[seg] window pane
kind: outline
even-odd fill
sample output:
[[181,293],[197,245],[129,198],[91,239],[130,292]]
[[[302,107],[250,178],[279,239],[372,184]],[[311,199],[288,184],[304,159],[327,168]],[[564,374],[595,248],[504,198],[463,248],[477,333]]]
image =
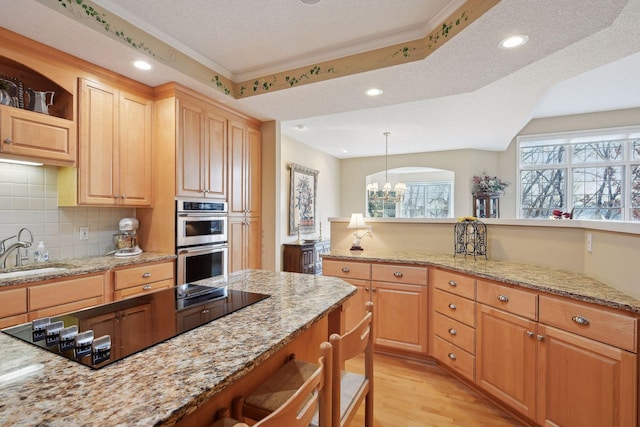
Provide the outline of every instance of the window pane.
[[522,147],[520,151],[521,157],[520,161],[522,166],[531,165],[546,165],[561,164],[565,163],[565,147],[561,145],[539,145],[541,146]]
[[631,192],[631,215],[630,219],[634,221],[640,221],[640,165],[632,165],[631,168],[630,186]]
[[539,170],[528,170],[522,171],[521,180],[521,205],[523,218],[550,218],[554,209],[563,209],[565,201],[566,169],[541,169]]
[[635,159],[640,159],[640,140],[635,140],[631,141],[631,153],[632,159],[637,160]]
[[389,200],[384,200],[384,192],[379,190],[376,194],[378,199],[376,200],[368,197],[368,202],[367,215],[370,217],[381,217],[392,218],[396,217],[396,204],[394,199],[395,195],[395,192],[389,192]]
[[572,201],[574,212],[574,218],[587,219],[600,219],[617,220],[621,219],[623,206],[622,184],[624,173],[624,167],[620,166],[607,166],[603,167],[583,168],[574,168],[572,173],[573,183],[573,192]]
[[575,144],[573,150],[573,162],[577,163],[590,162],[617,161],[622,160],[623,154],[622,141],[600,141],[596,142]]
[[407,184],[407,189],[401,210],[402,212],[402,217],[413,218],[441,218],[450,216],[451,183],[447,182],[445,183],[411,183]]

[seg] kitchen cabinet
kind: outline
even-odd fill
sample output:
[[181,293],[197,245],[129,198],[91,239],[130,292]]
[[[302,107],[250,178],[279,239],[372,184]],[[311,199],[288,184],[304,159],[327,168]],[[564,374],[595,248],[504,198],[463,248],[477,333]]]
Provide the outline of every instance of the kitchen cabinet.
[[117,359],[132,354],[149,346],[152,345],[152,308],[151,304],[139,304],[114,312],[110,312],[79,320],[79,329],[82,331],[93,330],[95,339],[107,334],[111,337],[112,349],[112,358]]
[[178,112],[176,170],[176,195],[182,197],[216,198],[226,200],[227,194],[227,120],[205,104],[196,101],[178,98]]
[[18,289],[12,289],[0,290],[0,301],[3,301],[0,305],[0,329],[22,323],[26,323],[28,321],[27,316],[27,288],[20,288]]
[[[79,121],[79,155],[77,177],[77,204],[84,205],[124,206],[138,207],[151,206],[152,202],[151,181],[151,124],[152,102],[148,99],[129,93],[106,84],[80,78]],[[59,197],[60,205],[73,204],[73,195],[64,194],[65,191],[74,191],[75,185],[63,186],[58,190],[63,192]],[[66,171],[72,175],[68,178],[63,174],[63,179],[74,181],[74,171]]]
[[261,135],[259,131],[237,121],[229,120],[229,157],[228,161],[229,169],[229,216],[243,216],[256,217],[260,216],[261,200]]
[[139,296],[143,294],[173,287],[175,285],[174,274],[175,267],[173,261],[158,262],[119,268],[113,271],[114,299],[115,301]]
[[87,275],[79,277],[67,278],[44,282],[43,284],[36,283],[28,286],[28,304],[29,310],[28,317],[30,321],[38,318],[54,316],[102,304],[105,300],[104,296],[105,280],[105,272]]
[[322,274],[322,263],[321,254],[330,252],[330,241],[323,241],[312,242],[314,241],[298,243],[288,243],[284,244],[283,263],[283,271],[290,272],[295,272],[307,274]]
[[432,332],[433,342],[431,352],[433,357],[462,376],[472,381],[476,377],[476,281],[473,277],[456,273],[446,270],[431,268],[429,280],[432,288],[432,315],[433,328]]
[[364,315],[366,301],[372,301],[374,305],[374,342],[376,349],[388,352],[405,353],[426,355],[428,342],[427,323],[428,312],[427,308],[428,290],[427,285],[428,269],[424,267],[362,263],[346,261],[323,260],[323,275],[341,277],[358,288],[357,293],[342,305],[345,316],[345,330],[351,329]]
[[229,271],[233,272],[245,269],[257,269],[261,268],[261,222],[260,218],[250,217],[229,217],[228,223],[229,241]]

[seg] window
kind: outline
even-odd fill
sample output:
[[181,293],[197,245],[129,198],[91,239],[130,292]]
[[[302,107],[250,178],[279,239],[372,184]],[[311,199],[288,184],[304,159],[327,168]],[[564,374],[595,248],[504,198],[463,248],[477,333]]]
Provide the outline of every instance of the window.
[[[382,191],[377,192],[378,198],[372,198],[367,191],[367,202],[366,217],[402,218],[448,218],[453,216],[453,185],[454,173],[450,171],[422,167],[418,168],[399,168],[389,171],[392,184],[399,181],[406,183],[406,190],[402,201],[397,203],[392,199],[396,196],[394,191],[389,192],[390,200],[384,200]],[[384,172],[367,176],[367,183],[378,182],[380,188],[384,183]]]
[[555,209],[565,212],[573,212],[573,218],[596,220],[621,220],[640,221],[640,128],[625,128],[612,130],[562,134],[528,136],[518,138],[520,182],[519,188],[520,218],[549,218]]

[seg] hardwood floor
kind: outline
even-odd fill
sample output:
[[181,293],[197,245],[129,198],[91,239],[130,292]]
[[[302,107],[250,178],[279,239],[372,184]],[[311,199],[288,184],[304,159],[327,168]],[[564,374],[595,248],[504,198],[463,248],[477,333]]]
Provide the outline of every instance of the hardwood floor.
[[[375,354],[374,359],[374,427],[476,426],[489,427],[524,426],[521,423],[436,365],[405,360],[383,355]],[[350,427],[364,427],[364,405],[363,403]],[[357,358],[347,363],[347,370],[362,372],[362,361]]]

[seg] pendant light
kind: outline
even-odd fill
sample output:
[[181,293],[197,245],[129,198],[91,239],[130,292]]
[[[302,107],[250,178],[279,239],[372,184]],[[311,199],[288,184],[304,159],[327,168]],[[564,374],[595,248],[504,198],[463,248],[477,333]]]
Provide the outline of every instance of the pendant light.
[[382,189],[382,193],[379,189],[378,183],[374,182],[367,185],[367,188],[369,200],[376,202],[383,201],[391,201],[397,203],[403,201],[406,188],[406,184],[399,182],[396,183],[393,191],[391,190],[392,186],[388,179],[388,136],[391,132],[384,132],[385,138],[385,182]]

